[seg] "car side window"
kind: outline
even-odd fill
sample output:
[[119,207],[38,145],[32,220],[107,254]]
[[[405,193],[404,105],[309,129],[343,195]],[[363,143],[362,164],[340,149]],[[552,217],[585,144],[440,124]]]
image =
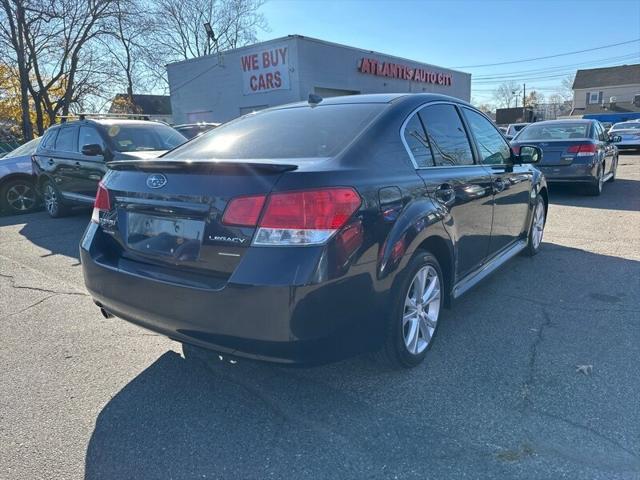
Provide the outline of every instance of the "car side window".
[[404,130],[404,139],[411,153],[416,164],[417,168],[423,168],[431,166],[434,166],[432,154],[426,134],[422,124],[417,114],[414,114],[407,123]]
[[607,136],[603,126],[599,123],[597,123],[596,126],[598,133],[598,137],[600,141],[606,142],[607,140]]
[[88,126],[80,126],[79,130],[78,151],[82,152],[82,147],[86,145],[95,144],[99,144],[104,150],[104,142],[102,138],[96,129],[92,127]]
[[77,145],[76,135],[78,129],[74,127],[64,127],[59,130],[55,145],[55,151],[70,152],[75,152]]
[[44,136],[40,144],[40,148],[43,149],[52,149],[54,146],[57,135],[58,129],[53,129],[46,132],[45,132]]
[[463,111],[468,123],[472,134],[475,139],[480,155],[480,163],[487,165],[498,165],[508,163],[511,157],[511,152],[510,147],[495,127],[482,115],[465,107]]
[[455,107],[449,104],[438,104],[428,106],[419,111],[419,115],[427,132],[427,136],[433,152],[435,166],[446,166],[469,165],[474,164],[472,149],[461,119]]

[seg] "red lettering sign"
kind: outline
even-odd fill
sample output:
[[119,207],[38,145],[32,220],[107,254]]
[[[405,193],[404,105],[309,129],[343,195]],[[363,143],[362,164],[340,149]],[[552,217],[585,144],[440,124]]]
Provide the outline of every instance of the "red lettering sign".
[[262,49],[250,54],[245,55],[241,57],[241,66],[243,78],[243,92],[245,95],[265,92],[278,89],[286,89],[290,88],[288,49],[286,45],[276,46],[268,48]]
[[414,69],[407,65],[387,62],[380,62],[371,58],[363,57],[359,62],[358,67],[358,71],[364,74],[409,80],[425,83],[437,84],[444,86],[451,86],[453,82],[451,74],[417,68]]

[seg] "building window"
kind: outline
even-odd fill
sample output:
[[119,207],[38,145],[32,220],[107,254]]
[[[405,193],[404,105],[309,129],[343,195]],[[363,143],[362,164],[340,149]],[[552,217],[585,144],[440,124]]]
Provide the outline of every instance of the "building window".
[[592,104],[599,104],[600,92],[590,92],[588,98],[589,102],[587,103]]

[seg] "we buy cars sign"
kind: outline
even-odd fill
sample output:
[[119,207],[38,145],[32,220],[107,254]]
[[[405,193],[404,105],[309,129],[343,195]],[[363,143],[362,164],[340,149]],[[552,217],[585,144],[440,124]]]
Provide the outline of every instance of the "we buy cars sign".
[[287,44],[270,46],[242,56],[241,59],[241,65],[243,77],[243,93],[246,95],[290,88],[289,67],[289,53]]

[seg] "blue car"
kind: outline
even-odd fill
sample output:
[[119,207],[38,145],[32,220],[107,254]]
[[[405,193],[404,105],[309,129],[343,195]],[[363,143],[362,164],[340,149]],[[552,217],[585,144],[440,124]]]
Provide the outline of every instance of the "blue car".
[[0,160],[0,212],[8,214],[26,213],[33,211],[39,207],[40,201],[35,188],[35,178],[33,174],[31,158],[41,139],[36,138],[10,152]]

